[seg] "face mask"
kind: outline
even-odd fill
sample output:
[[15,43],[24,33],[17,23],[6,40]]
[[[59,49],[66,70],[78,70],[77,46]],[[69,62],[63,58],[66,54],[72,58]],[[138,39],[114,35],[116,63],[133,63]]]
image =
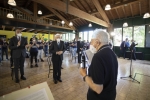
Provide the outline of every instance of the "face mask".
[[22,36],[22,34],[20,33],[18,33],[17,36]]
[[60,39],[57,39],[57,42],[60,42]]
[[38,40],[38,42],[41,42],[41,40]]
[[90,50],[92,53],[96,53],[97,51],[97,49],[92,45],[90,45]]
[[35,42],[35,40],[32,41]]

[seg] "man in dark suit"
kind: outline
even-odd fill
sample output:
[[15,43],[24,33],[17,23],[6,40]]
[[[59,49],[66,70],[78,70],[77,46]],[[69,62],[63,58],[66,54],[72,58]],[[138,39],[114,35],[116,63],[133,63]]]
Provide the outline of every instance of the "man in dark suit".
[[131,56],[128,60],[132,59],[130,58],[132,57],[135,61],[136,59],[136,55],[135,54],[136,50],[135,46],[139,44],[137,43],[136,45],[134,40],[133,40],[130,41],[132,42],[130,47],[131,55]]
[[83,43],[81,40],[81,38],[80,36],[77,42],[77,48],[78,58],[78,62],[80,65],[81,61],[81,54],[82,56],[81,52],[83,49],[84,44]]
[[16,32],[16,36],[12,37],[10,41],[9,46],[10,50],[13,50],[12,55],[12,56],[14,63],[14,67],[15,73],[16,83],[19,83],[18,68],[20,67],[21,78],[22,80],[26,80],[26,78],[24,76],[24,63],[26,55],[26,49],[24,49],[28,46],[27,39],[23,37],[22,36],[21,31],[20,29],[16,29],[15,34]]
[[123,57],[125,60],[125,55],[126,51],[129,47],[128,37],[127,39],[126,37],[126,40],[121,43],[120,48],[121,52],[120,53],[120,57],[123,53]]
[[60,38],[61,38],[60,34],[56,34],[55,37],[55,41],[53,41],[49,49],[49,52],[52,53],[52,57],[53,69],[53,75],[54,83],[57,84],[57,81],[62,82],[61,77],[61,69],[63,57],[63,53],[65,52],[65,46],[64,41],[61,41]]

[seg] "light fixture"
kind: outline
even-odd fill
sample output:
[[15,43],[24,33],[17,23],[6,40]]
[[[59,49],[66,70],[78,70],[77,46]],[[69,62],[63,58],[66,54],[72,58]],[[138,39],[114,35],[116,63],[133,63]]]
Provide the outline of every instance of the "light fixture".
[[14,18],[13,14],[12,13],[8,13],[7,16],[7,18]]
[[111,32],[111,36],[115,36],[115,33],[113,32]]
[[73,23],[71,22],[70,21],[69,26],[73,26]]
[[110,10],[111,8],[110,4],[108,4],[105,6],[105,10]]
[[38,14],[40,14],[41,16],[42,12],[41,9],[40,11],[39,9]]
[[150,14],[149,13],[145,13],[143,17],[144,18],[149,18],[150,16]]
[[128,23],[126,21],[123,25],[123,27],[128,27]]
[[75,30],[73,30],[73,33],[75,33]]
[[8,0],[8,4],[12,6],[16,6],[16,4],[15,0]]
[[89,23],[88,27],[92,27],[92,25],[93,24]]
[[66,21],[61,21],[61,25],[62,23],[64,26],[65,22]]

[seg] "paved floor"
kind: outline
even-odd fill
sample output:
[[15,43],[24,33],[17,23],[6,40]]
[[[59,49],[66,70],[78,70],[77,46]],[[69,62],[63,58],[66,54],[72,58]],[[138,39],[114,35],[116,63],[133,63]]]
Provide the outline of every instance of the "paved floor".
[[[3,66],[0,66],[0,96],[20,89],[21,84],[21,88],[23,88],[27,87],[31,85],[37,84],[41,82],[47,81],[48,84],[50,88],[55,99],[56,100],[86,100],[86,96],[88,88],[87,84],[86,83],[82,81],[82,77],[80,76],[78,66],[79,66],[75,61],[71,62],[71,57],[67,54],[65,54],[64,57],[63,65],[62,65],[64,69],[62,69],[62,78],[63,82],[62,83],[54,84],[52,78],[52,73],[50,73],[50,77],[48,79],[48,64],[45,57],[45,62],[40,62],[38,68],[34,67],[35,68],[30,68],[28,63],[28,59],[26,59],[25,66],[25,75],[27,79],[26,81],[21,81],[20,84],[15,83],[11,78],[10,73],[11,73],[9,61],[3,61]],[[129,75],[129,71],[130,61],[125,59],[119,58],[118,60],[119,64],[118,75],[117,94],[116,100],[150,100],[150,77],[145,76],[137,74],[136,79],[141,82],[140,84],[126,80],[120,79],[121,76],[127,76]],[[144,61],[136,60],[138,61],[133,61],[133,72],[131,73],[138,73],[148,75],[150,76],[150,61]]]

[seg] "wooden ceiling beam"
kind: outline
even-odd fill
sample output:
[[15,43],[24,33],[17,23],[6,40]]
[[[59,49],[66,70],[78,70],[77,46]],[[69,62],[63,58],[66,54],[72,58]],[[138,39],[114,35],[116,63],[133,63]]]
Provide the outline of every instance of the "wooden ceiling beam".
[[137,3],[141,0],[127,0],[129,1],[125,1],[117,4],[111,5],[111,9],[114,9],[119,8],[125,5],[126,3],[127,5]]
[[43,18],[55,16],[54,14],[47,14],[49,15],[45,15],[38,18],[38,19],[42,19]]
[[106,22],[110,23],[109,20],[108,16],[106,14],[100,4],[98,0],[92,0],[92,1],[99,13]]
[[[68,14],[70,14],[78,17],[89,21],[103,26],[105,27],[109,27],[109,24],[108,23],[104,21],[89,14],[85,12],[70,5],[68,7],[69,11],[68,9]],[[66,12],[66,4],[64,2],[57,0],[32,0],[39,3],[43,5],[48,8],[52,7],[53,8],[61,11]]]
[[27,8],[31,2],[31,0],[27,0],[26,5],[25,3],[25,8]]
[[125,17],[127,17],[125,11],[124,6],[122,6],[122,9]]
[[130,8],[132,16],[133,18],[134,14],[133,13],[132,4],[130,4]]
[[5,26],[3,25],[2,24],[2,29],[5,30]]
[[140,17],[142,14],[141,7],[141,3],[139,1],[139,5]]
[[82,2],[79,1],[79,0],[75,0],[80,3],[77,4],[79,4],[83,7],[86,12],[89,12],[87,10],[82,3]]
[[91,7],[87,2],[87,0],[84,0],[87,6],[89,7],[90,11],[87,12],[92,12],[93,11]]
[[150,11],[150,0],[148,0],[149,6],[149,13]]
[[120,16],[117,9],[115,9],[116,12],[120,20]]
[[[69,22],[61,15],[56,11],[53,9],[49,7],[47,7],[50,11],[62,20],[65,21],[65,22],[70,28],[69,23]],[[75,30],[77,29],[73,26],[72,25],[71,29]]]
[[111,14],[111,15],[113,19],[115,19],[111,11],[108,12]]

